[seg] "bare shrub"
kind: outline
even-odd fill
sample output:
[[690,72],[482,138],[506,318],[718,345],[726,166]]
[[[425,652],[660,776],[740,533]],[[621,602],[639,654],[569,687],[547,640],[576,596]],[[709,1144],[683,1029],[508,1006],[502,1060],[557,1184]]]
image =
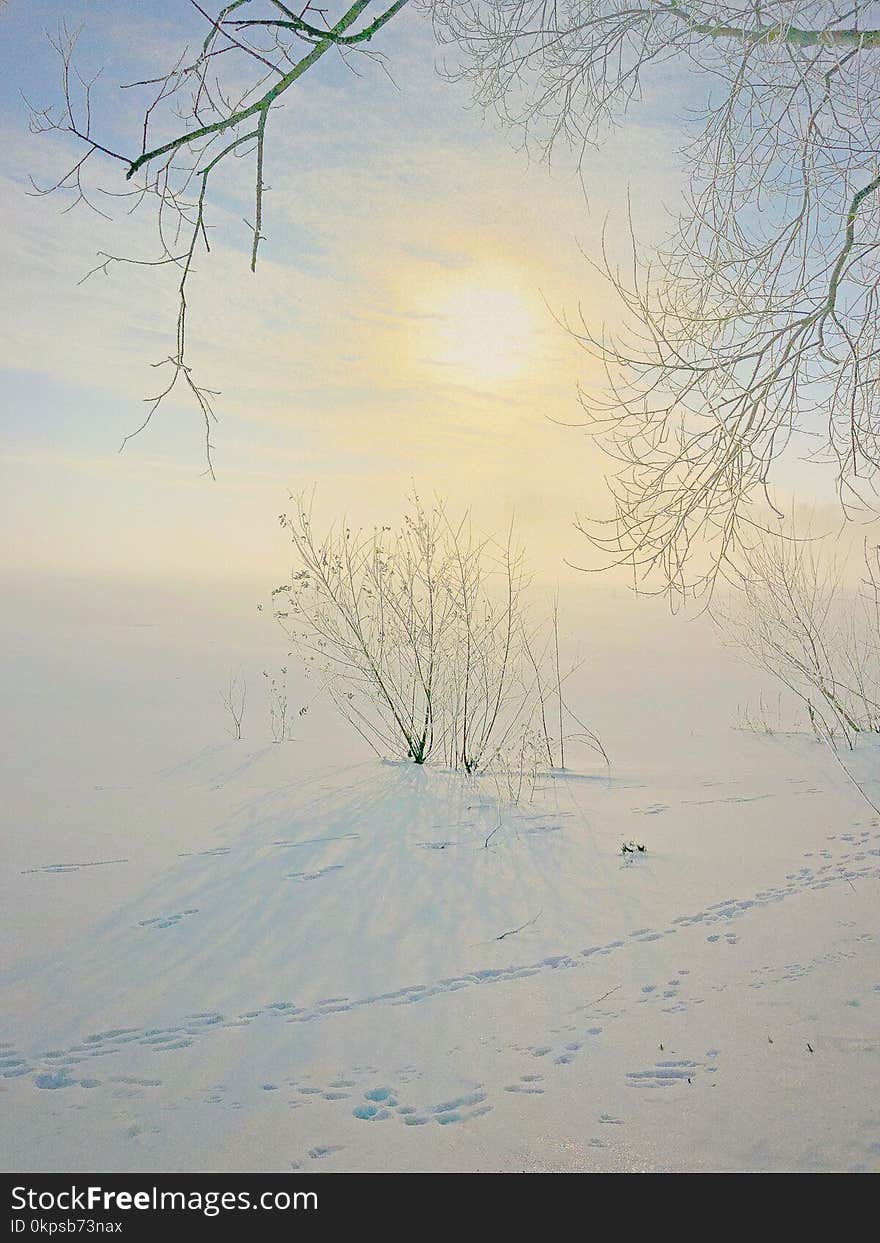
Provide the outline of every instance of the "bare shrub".
[[863,731],[880,732],[880,572],[877,549],[865,546],[865,578],[856,588],[847,591],[844,579],[845,557],[829,548],[826,540],[801,536],[793,528],[790,533],[766,536],[749,551],[739,578],[726,603],[712,610],[723,637],[751,663],[775,677],[802,703],[816,732],[830,740],[841,736],[851,747],[854,736]]
[[[287,690],[287,670],[284,666],[280,672],[280,679],[264,670],[262,675],[267,681],[267,697],[269,721],[273,742],[278,743],[288,740],[288,712],[289,704]],[[300,716],[305,711],[301,709]]]
[[241,740],[241,730],[244,711],[247,695],[247,686],[243,671],[233,671],[230,675],[227,689],[221,693],[221,700],[230,720],[229,730],[235,740]]
[[781,691],[774,702],[768,702],[763,693],[759,693],[756,704],[748,701],[737,706],[735,729],[756,734],[774,735],[787,732],[786,718],[784,714],[783,695]]
[[[414,495],[401,526],[355,532],[343,522],[319,536],[313,527],[311,501],[294,496],[295,508],[279,520],[292,539],[297,562],[290,582],[275,590],[276,616],[301,655],[320,671],[322,682],[343,715],[378,754],[403,755],[418,764],[438,755],[446,765],[472,773],[484,768],[503,751],[517,730],[533,728],[538,716],[550,763],[563,745],[561,733],[556,742],[548,724],[548,709],[563,682],[549,639],[557,632],[531,623],[526,598],[529,586],[522,556],[511,531],[503,542],[476,536],[468,515],[453,523],[439,499],[427,507]],[[587,731],[598,751],[602,746],[592,731]]]
[[529,802],[533,801],[544,755],[545,739],[541,732],[533,728],[529,722],[519,727],[507,741],[506,745],[497,749],[493,755],[489,768],[499,803],[519,804],[524,799]]

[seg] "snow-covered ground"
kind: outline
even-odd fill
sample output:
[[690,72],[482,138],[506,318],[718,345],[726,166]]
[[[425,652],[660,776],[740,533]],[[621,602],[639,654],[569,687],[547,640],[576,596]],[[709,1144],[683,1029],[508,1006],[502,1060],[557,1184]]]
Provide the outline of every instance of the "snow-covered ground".
[[[6,1170],[847,1170],[880,1168],[880,928],[880,821],[824,746],[804,736],[759,735],[732,729],[744,674],[724,660],[708,634],[665,619],[636,642],[623,619],[596,638],[578,692],[613,756],[610,774],[582,753],[567,771],[542,774],[533,802],[500,804],[494,783],[367,757],[320,706],[295,722],[295,741],[267,742],[261,672],[276,658],[250,652],[244,741],[224,741],[218,691],[251,623],[207,605],[203,595],[165,607],[116,587],[64,591],[56,582],[19,593],[5,618],[4,852],[0,882],[3,964],[0,979],[0,1148]],[[866,746],[846,762],[875,794],[878,752]],[[271,646],[266,623],[251,644]],[[646,850],[620,854],[630,839]]]

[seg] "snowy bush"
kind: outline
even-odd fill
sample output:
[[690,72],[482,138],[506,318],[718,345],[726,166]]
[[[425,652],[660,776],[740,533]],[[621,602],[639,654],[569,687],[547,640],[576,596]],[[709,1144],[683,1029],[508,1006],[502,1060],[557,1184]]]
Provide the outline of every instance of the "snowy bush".
[[770,673],[804,705],[814,730],[829,739],[840,736],[851,746],[854,734],[880,731],[880,550],[865,545],[862,581],[854,590],[845,588],[845,554],[829,552],[827,541],[802,535],[793,526],[789,532],[765,535],[746,555],[744,564],[728,600],[713,611],[725,639],[753,665]]
[[[555,614],[537,626],[529,617],[523,557],[511,534],[502,542],[476,536],[468,515],[454,523],[439,500],[427,508],[415,495],[401,526],[355,532],[343,523],[318,536],[313,527],[311,502],[298,495],[294,510],[279,519],[293,542],[296,562],[290,582],[275,590],[276,616],[303,657],[316,668],[339,710],[378,754],[408,757],[420,765],[433,755],[449,766],[473,773],[503,753],[514,733],[538,721],[549,763],[563,762],[563,708]],[[548,706],[554,707],[555,730],[548,720]],[[601,750],[597,737],[586,730],[592,745]]]

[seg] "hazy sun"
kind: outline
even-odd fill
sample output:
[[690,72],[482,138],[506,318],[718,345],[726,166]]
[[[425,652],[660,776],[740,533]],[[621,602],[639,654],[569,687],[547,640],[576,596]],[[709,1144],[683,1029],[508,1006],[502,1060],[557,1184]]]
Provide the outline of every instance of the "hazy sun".
[[454,368],[468,383],[514,379],[529,363],[535,352],[535,316],[529,304],[513,285],[475,280],[445,289],[435,303],[428,355],[444,367]]

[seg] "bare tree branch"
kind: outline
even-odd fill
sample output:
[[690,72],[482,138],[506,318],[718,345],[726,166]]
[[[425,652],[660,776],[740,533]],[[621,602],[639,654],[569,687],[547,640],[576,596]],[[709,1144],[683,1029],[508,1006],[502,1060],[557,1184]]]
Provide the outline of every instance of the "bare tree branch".
[[[147,427],[159,407],[180,384],[194,401],[205,423],[206,473],[214,477],[211,436],[217,392],[195,380],[187,355],[187,289],[194,274],[197,252],[210,253],[208,214],[215,180],[228,170],[230,161],[243,156],[254,159],[254,199],[250,267],[255,272],[263,235],[267,120],[279,101],[328,51],[365,50],[370,41],[408,2],[403,0],[384,5],[372,0],[341,4],[335,20],[326,20],[327,10],[305,5],[298,14],[276,0],[231,0],[214,16],[198,0],[189,0],[206,29],[194,60],[185,46],[165,73],[122,85],[123,90],[151,90],[137,129],[137,148],[125,154],[94,135],[92,95],[97,76],[85,78],[74,64],[79,34],[62,25],[50,40],[60,60],[63,105],[58,110],[29,104],[31,132],[65,134],[80,144],[81,152],[63,175],[45,188],[34,184],[34,193],[72,195],[67,211],[82,204],[105,217],[98,198],[131,199],[130,213],[151,207],[159,241],[159,254],[151,259],[99,253],[100,262],[82,279],[126,262],[146,267],[179,266],[180,274],[174,350],[155,366],[171,369],[167,385],[147,400],[148,412],[141,424],[124,438],[122,447]],[[101,156],[124,166],[129,189],[105,182],[87,183],[86,173],[108,170]],[[283,22],[264,18],[244,22],[231,16],[245,7],[284,14]],[[327,22],[324,30],[305,20],[310,12]],[[367,11],[381,10],[371,21]]]
[[630,218],[631,258],[623,267],[611,237],[592,263],[618,295],[625,325],[614,334],[584,313],[564,321],[605,373],[605,385],[579,392],[587,428],[612,459],[610,510],[580,523],[600,555],[597,564],[626,563],[640,585],[655,583],[675,597],[712,589],[717,577],[756,537],[757,514],[770,502],[780,456],[798,453],[832,466],[844,512],[876,507],[880,445],[878,300],[880,228],[880,6],[860,0],[839,7],[824,0],[696,0],[692,3],[607,0],[431,0],[438,37],[460,48],[464,64],[453,75],[469,82],[477,101],[523,131],[523,140],[549,157],[557,141],[569,142],[584,162],[593,148],[612,143],[623,116],[639,102],[650,75],[673,69],[662,81],[701,91],[704,106],[685,115],[685,203],[662,245],[641,247]]

